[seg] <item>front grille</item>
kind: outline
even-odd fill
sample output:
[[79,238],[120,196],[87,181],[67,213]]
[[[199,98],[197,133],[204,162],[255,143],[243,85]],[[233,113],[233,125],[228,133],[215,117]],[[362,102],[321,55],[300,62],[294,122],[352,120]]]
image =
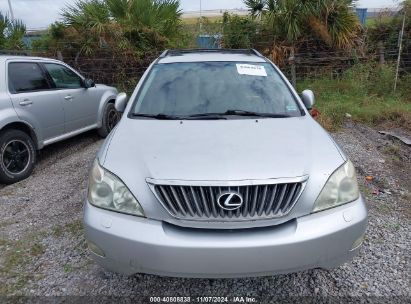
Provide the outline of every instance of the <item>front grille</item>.
[[[212,186],[168,185],[156,184],[152,185],[154,191],[157,197],[170,214],[178,218],[190,220],[242,220],[280,217],[289,213],[299,196],[303,188],[303,182],[296,182],[294,183],[286,183],[255,185],[227,186]],[[242,205],[238,209],[232,210],[227,210],[222,207],[228,207],[222,202],[225,200],[220,198],[220,203],[216,202],[220,196],[227,193],[239,194],[242,198]]]

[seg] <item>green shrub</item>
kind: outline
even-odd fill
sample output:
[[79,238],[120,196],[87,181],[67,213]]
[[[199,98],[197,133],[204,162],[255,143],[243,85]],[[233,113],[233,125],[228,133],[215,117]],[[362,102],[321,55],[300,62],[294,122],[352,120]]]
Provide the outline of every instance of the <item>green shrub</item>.
[[241,17],[237,15],[232,15],[225,13],[223,17],[223,34],[222,43],[225,48],[239,49],[242,48],[251,48],[254,44],[256,40],[257,34],[257,23],[249,17]]
[[344,73],[341,80],[350,84],[350,91],[354,88],[367,93],[371,95],[384,96],[393,91],[394,84],[395,78],[395,65],[380,65],[377,63],[372,62],[370,63],[362,64],[358,64],[353,67],[349,70]]
[[405,77],[400,79],[397,93],[393,93],[393,88],[395,73],[394,67],[389,65],[379,66],[373,63],[366,64],[358,64],[351,69],[345,72],[340,78],[334,79],[327,78],[307,79],[297,84],[300,90],[308,88],[313,90],[316,94],[317,100],[316,106],[320,112],[319,120],[327,129],[334,130],[341,126],[348,113],[351,115],[352,119],[372,125],[387,123],[393,126],[400,126],[411,131],[411,104],[409,95],[410,91],[410,76]]

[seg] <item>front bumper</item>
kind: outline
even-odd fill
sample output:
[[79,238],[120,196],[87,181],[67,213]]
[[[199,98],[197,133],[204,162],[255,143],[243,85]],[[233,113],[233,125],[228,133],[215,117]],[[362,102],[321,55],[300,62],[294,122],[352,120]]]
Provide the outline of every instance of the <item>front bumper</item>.
[[352,258],[358,252],[360,245],[353,249],[353,244],[365,233],[367,222],[367,210],[361,196],[357,201],[335,208],[298,218],[281,225],[261,228],[226,230],[195,229],[178,227],[159,221],[111,212],[97,208],[86,202],[84,212],[85,233],[88,241],[104,252],[104,257],[91,253],[96,262],[111,271],[127,274],[141,273],[185,277],[236,277],[259,276],[293,272],[313,268],[330,268],[338,266]]

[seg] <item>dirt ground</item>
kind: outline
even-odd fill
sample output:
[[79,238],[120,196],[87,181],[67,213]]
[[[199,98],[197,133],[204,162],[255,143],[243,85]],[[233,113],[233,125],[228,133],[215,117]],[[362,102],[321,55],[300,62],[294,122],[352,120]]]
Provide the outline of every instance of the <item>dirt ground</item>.
[[97,151],[102,142],[95,133],[90,132],[61,143],[55,144],[41,151],[38,164],[33,175],[24,181],[8,186],[0,185],[0,296],[14,295],[27,296],[64,296],[87,295],[131,296],[147,300],[149,296],[175,296],[184,295],[199,296],[251,296],[262,302],[270,297],[307,296],[366,297],[374,296],[384,299],[395,296],[399,302],[409,301],[411,296],[410,283],[411,147],[364,125],[348,122],[343,129],[332,135],[356,166],[361,190],[366,197],[369,210],[369,225],[363,247],[359,254],[353,261],[333,270],[313,270],[285,275],[260,278],[232,279],[189,279],[167,278],[148,275],[137,275],[130,277],[106,272],[92,261],[88,253],[82,230],[82,206],[85,195],[88,172]]

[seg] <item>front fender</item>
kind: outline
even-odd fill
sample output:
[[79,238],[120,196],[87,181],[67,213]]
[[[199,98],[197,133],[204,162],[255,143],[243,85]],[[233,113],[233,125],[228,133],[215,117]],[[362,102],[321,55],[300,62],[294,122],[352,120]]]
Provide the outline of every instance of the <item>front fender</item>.
[[105,107],[107,103],[111,100],[115,100],[117,96],[118,92],[117,89],[111,87],[107,87],[106,91],[101,95],[98,111],[98,116],[97,125],[99,129],[102,125],[102,121]]

